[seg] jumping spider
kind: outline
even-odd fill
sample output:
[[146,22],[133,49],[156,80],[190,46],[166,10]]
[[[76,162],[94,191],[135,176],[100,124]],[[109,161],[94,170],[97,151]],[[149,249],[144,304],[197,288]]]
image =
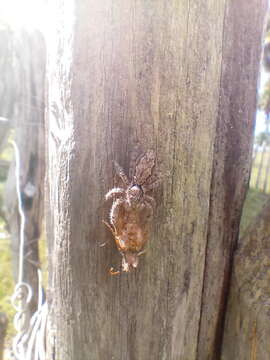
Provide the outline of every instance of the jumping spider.
[[132,268],[136,268],[138,264],[138,257],[145,252],[144,247],[150,235],[150,225],[153,214],[153,210],[155,206],[155,201],[153,197],[146,194],[159,185],[159,179],[157,175],[153,174],[153,170],[155,166],[155,155],[153,151],[149,150],[137,161],[131,179],[129,179],[119,164],[115,162],[115,167],[116,173],[123,183],[123,187],[111,189],[106,195],[106,200],[113,199],[113,202],[110,213],[110,224],[104,222],[110,229],[114,237],[118,249],[122,256],[122,270],[127,272]]

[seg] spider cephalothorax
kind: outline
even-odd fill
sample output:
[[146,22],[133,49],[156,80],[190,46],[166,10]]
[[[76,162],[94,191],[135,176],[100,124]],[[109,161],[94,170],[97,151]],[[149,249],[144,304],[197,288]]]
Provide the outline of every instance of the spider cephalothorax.
[[133,184],[129,186],[126,191],[126,195],[127,199],[126,199],[128,203],[131,207],[135,207],[142,201],[144,194],[143,190],[141,186],[136,184]]
[[153,210],[155,206],[155,199],[146,193],[157,187],[159,181],[158,177],[152,173],[155,166],[155,157],[154,152],[150,150],[136,161],[135,168],[131,170],[131,179],[129,179],[122,168],[115,161],[115,169],[123,184],[123,187],[111,189],[106,195],[106,200],[113,199],[113,202],[110,213],[110,224],[106,223],[112,232],[118,249],[123,257],[122,267],[123,271],[128,271],[132,268],[136,268],[138,264],[138,256],[144,252],[144,247],[149,237],[150,227],[150,223],[153,216]]
[[[117,214],[117,210],[121,203],[124,203],[126,208],[132,207],[133,208],[140,207],[144,206],[149,208],[152,211],[155,205],[155,201],[153,197],[146,194],[155,188],[159,183],[159,178],[153,174],[153,169],[155,165],[155,156],[153,151],[148,151],[141,157],[139,159],[135,165],[135,169],[131,170],[131,179],[129,179],[122,168],[117,162],[114,163],[117,175],[119,176],[123,184],[123,188],[114,188],[109,191],[106,195],[106,200],[113,198],[114,200],[110,215],[111,223],[113,224],[113,219]],[[120,201],[116,201],[117,198]]]

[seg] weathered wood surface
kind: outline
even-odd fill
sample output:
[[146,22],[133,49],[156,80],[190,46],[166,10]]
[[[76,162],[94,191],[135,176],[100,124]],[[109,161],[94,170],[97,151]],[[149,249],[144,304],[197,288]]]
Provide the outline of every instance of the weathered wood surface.
[[[54,37],[58,43],[52,43],[49,52],[48,81],[48,199],[50,207],[48,213],[50,252],[50,351],[47,359],[75,360],[96,359],[135,360],[169,360],[218,359],[219,355],[225,303],[228,288],[233,249],[237,236],[241,211],[248,180],[251,158],[251,141],[255,109],[256,89],[263,19],[267,1],[176,1],[171,0],[110,2],[78,0],[68,4],[60,0],[50,3],[57,19]],[[156,150],[159,168],[166,174],[161,188],[155,195],[158,205],[156,210],[151,243],[136,272],[113,277],[108,274],[110,266],[120,264],[120,257],[102,220],[108,216],[108,208],[104,201],[104,195],[113,185],[113,160],[117,160],[128,171],[132,150],[137,145]],[[107,240],[109,245],[100,247]]]
[[270,234],[270,202],[268,202],[254,223],[247,229],[245,234],[240,241],[239,246],[235,254],[231,286],[225,325],[224,338],[222,354],[222,360],[232,360],[230,359],[244,360],[248,359],[255,360],[266,360],[270,359],[270,348],[269,344],[270,330]]
[[220,359],[220,352],[225,312],[230,279],[232,258],[239,232],[239,224],[243,203],[248,185],[252,159],[252,141],[256,103],[256,87],[258,76],[258,63],[262,47],[262,32],[267,6],[266,1],[261,1],[229,0],[227,4],[224,22],[224,29],[222,59],[222,67],[220,83],[220,98],[214,151],[207,239],[206,252],[206,260],[204,276],[203,296],[201,312],[199,359]]
[[[16,95],[14,99],[13,108],[12,125],[15,131],[15,140],[20,153],[20,174],[21,192],[26,219],[25,232],[25,247],[24,252],[25,260],[23,280],[32,286],[33,290],[33,300],[30,309],[30,315],[36,310],[38,293],[37,272],[37,268],[39,264],[38,242],[42,228],[45,162],[44,137],[44,115],[45,111],[44,102],[45,62],[46,58],[45,45],[43,37],[39,32],[30,34],[26,32],[16,36],[17,35],[13,34],[13,68],[16,86]],[[16,282],[18,279],[18,271],[19,251],[20,241],[19,237],[20,225],[16,188],[15,165],[15,158],[11,164],[7,181],[5,188],[5,201],[6,217],[11,238],[13,271]]]

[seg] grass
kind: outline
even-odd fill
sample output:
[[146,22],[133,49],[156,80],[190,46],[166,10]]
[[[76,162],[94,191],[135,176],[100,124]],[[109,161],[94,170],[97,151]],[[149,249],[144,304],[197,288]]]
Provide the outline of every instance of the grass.
[[[1,153],[0,157],[2,160],[11,161],[11,160],[13,156],[13,148],[11,144],[7,144]],[[11,133],[9,137],[10,140],[12,140],[13,136],[14,136],[12,132]]]
[[[0,217],[0,312],[4,312],[7,315],[9,322],[6,339],[7,343],[10,343],[12,338],[15,334],[15,330],[13,324],[13,320],[15,312],[10,300],[13,293],[15,284],[13,279],[12,268],[11,252],[10,247],[10,240],[7,234],[4,229],[4,222]],[[45,289],[47,284],[47,250],[46,241],[43,235],[39,243],[41,263],[44,270],[42,271],[43,275],[43,282]]]
[[[0,216],[0,312],[4,312],[7,316],[9,321],[6,340],[6,344],[10,344],[12,338],[15,334],[15,330],[13,324],[13,320],[15,313],[15,311],[11,303],[11,297],[13,293],[15,284],[13,279],[12,268],[12,264],[10,244],[10,240],[8,235],[5,230],[5,224],[4,220]],[[43,235],[39,242],[41,263],[45,271],[43,271],[43,283],[46,289],[47,279],[47,252],[46,241],[44,235]],[[9,161],[11,160],[13,150],[11,146],[7,146],[1,154],[0,159],[3,159]],[[3,177],[0,173],[0,210],[2,209],[3,201],[4,183],[6,175],[5,173]]]
[[[13,318],[15,314],[15,311],[11,303],[11,296],[13,293],[14,288],[14,284],[12,270],[11,252],[10,245],[10,241],[9,236],[5,230],[5,224],[4,220],[0,216],[0,312],[4,312],[7,316],[9,321],[8,325],[7,336],[6,340],[9,342],[14,334],[15,334],[15,330],[13,326]],[[0,187],[0,209],[2,209],[3,201],[3,194],[5,177],[7,176],[7,172],[2,170],[1,174]],[[12,156],[12,148],[8,145],[1,154],[0,158],[3,160],[10,161]]]
[[15,312],[11,303],[10,298],[13,292],[14,287],[14,283],[12,273],[11,259],[10,242],[8,238],[8,234],[4,231],[4,222],[0,217],[0,265],[1,263],[0,270],[0,312],[4,312],[8,316],[9,322],[7,336],[7,340],[9,340],[15,332],[13,325],[12,320],[15,314]]

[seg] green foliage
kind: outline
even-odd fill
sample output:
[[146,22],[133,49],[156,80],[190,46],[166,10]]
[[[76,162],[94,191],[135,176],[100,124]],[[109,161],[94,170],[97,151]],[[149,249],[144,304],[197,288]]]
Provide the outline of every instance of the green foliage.
[[[15,332],[13,325],[13,319],[15,312],[11,304],[11,300],[10,299],[14,289],[14,284],[12,272],[10,241],[8,235],[5,231],[5,225],[4,219],[3,220],[0,215],[0,312],[4,312],[8,317],[9,323],[7,335],[7,339],[8,341]],[[3,204],[3,198],[4,182],[7,176],[7,168],[0,168],[0,210],[2,210]],[[7,146],[1,154],[0,160],[10,161],[12,157],[12,150],[10,146]]]
[[[1,158],[3,160],[9,161],[10,162],[13,156],[13,150],[12,145],[8,144],[7,144],[1,153],[0,159]],[[9,140],[13,140],[12,139],[14,136],[13,132],[11,131],[10,130]]]
[[266,201],[270,199],[270,195],[264,193],[260,191],[253,189],[249,189],[246,200],[245,201],[240,227],[240,236],[242,236],[245,231],[250,224],[251,224],[262,209],[263,208]]
[[[3,198],[4,182],[6,181],[8,173],[8,167],[1,167],[0,165],[0,214],[2,214],[1,213],[3,209]],[[0,155],[0,160],[7,161],[5,162],[10,163],[12,156],[13,148],[12,150],[11,146],[7,145],[3,150]],[[1,219],[1,215],[0,216],[0,220]]]
[[[3,182],[0,182],[0,210],[2,209],[3,205]],[[3,221],[3,218],[2,220],[1,217],[0,215],[0,222],[1,220]]]
[[15,333],[12,322],[15,313],[13,308],[11,304],[10,298],[13,292],[14,286],[13,278],[12,273],[11,259],[10,244],[8,237],[4,230],[4,222],[0,219],[0,265],[1,263],[0,270],[0,312],[5,312],[7,315],[9,320],[8,335],[8,339]]
[[260,133],[256,136],[255,141],[256,144],[261,146],[264,142],[266,145],[270,145],[270,133],[265,131]]
[[2,182],[6,179],[7,175],[7,169],[3,167],[0,167],[0,182]]

